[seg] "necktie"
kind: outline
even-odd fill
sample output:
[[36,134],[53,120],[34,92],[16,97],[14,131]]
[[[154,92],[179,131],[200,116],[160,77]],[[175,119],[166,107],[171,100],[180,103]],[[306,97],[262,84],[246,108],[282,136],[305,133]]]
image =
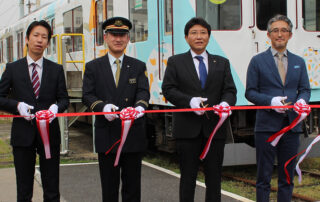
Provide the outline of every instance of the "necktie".
[[120,65],[120,60],[118,59],[116,59],[115,62],[117,66],[117,68],[115,78],[116,86],[117,88],[120,76],[120,70],[121,72]]
[[37,64],[35,63],[30,64],[33,66],[32,73],[32,84],[35,96],[36,96],[36,98],[37,100],[39,96],[40,82],[37,70],[36,71]]
[[205,87],[205,83],[207,78],[207,72],[206,67],[203,61],[203,57],[201,56],[195,56],[195,58],[199,60],[199,71],[201,86],[203,88]]
[[284,55],[282,53],[278,53],[278,70],[283,84],[285,83],[286,73],[286,71],[284,65],[282,61],[282,59]]

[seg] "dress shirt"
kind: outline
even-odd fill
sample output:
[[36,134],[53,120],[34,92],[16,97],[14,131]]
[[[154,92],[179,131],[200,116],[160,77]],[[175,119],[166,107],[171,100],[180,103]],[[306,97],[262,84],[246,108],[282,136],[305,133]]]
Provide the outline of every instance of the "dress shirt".
[[[117,64],[115,62],[117,58],[113,57],[112,55],[108,53],[108,56],[111,68],[113,75],[114,81],[116,80],[115,77],[116,76]],[[121,69],[123,61],[124,54],[123,54],[118,58],[120,61],[120,69]]]
[[40,84],[41,86],[41,81],[43,69],[43,58],[42,56],[39,60],[35,61],[28,55],[27,56],[28,69],[29,71],[30,80],[32,80],[32,74],[33,66],[30,64],[35,63],[37,64],[36,68],[38,75]]
[[[283,63],[285,70],[287,73],[288,66],[288,62],[287,51],[286,49],[283,53],[282,63]],[[278,52],[279,51],[277,51],[271,47],[271,51],[275,61],[276,66],[278,67],[278,55],[277,57]]]
[[208,71],[208,55],[206,51],[205,51],[199,55],[195,53],[191,50],[190,51],[192,56],[196,71],[198,75],[199,80],[200,79],[199,68],[199,61],[196,57],[195,59],[196,56],[201,56],[203,57],[203,61],[206,67],[207,74],[207,76],[209,72]]

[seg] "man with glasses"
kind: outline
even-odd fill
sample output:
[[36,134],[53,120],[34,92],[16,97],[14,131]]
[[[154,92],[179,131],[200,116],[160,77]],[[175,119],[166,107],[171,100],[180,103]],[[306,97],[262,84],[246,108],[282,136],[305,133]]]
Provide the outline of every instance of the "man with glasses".
[[[256,105],[265,106],[283,106],[292,103],[300,103],[305,104],[309,101],[310,95],[310,90],[309,81],[304,60],[300,57],[292,53],[287,50],[287,44],[292,35],[292,22],[285,16],[281,15],[277,15],[268,21],[268,31],[267,35],[271,41],[271,47],[267,50],[253,57],[250,62],[247,72],[246,92],[245,95],[248,100]],[[295,163],[290,163],[287,167],[291,179],[290,184],[287,183],[284,168],[285,162],[297,153],[299,145],[299,135],[301,132],[301,123],[288,132],[284,134],[276,146],[272,146],[267,140],[272,135],[290,124],[298,115],[293,111],[282,108],[275,108],[272,110],[257,110],[255,128],[255,138],[257,167],[256,198],[258,202],[269,202],[270,185],[275,157],[277,157],[278,173],[278,192],[277,201],[286,202],[290,202],[292,196],[294,171]]]

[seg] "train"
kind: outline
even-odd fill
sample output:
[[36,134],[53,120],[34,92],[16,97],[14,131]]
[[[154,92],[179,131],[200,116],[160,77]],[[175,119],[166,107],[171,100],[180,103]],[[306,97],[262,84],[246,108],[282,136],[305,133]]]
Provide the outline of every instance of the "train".
[[[276,14],[282,14],[288,16],[293,24],[293,35],[288,44],[288,49],[299,55],[305,60],[311,88],[311,95],[310,104],[320,103],[320,0],[171,0],[55,0],[40,6],[25,16],[22,12],[20,19],[16,22],[0,31],[0,75],[4,72],[6,63],[14,61],[25,56],[26,49],[24,40],[27,27],[34,20],[46,20],[52,27],[53,37],[45,53],[45,57],[64,65],[67,87],[71,104],[68,111],[73,112],[83,112],[88,109],[81,103],[82,76],[85,70],[85,63],[106,54],[108,50],[103,38],[103,31],[101,26],[105,19],[115,16],[122,16],[130,19],[133,25],[130,35],[130,41],[126,49],[126,54],[137,58],[146,63],[150,87],[150,109],[168,109],[175,106],[167,102],[161,91],[161,87],[168,58],[175,54],[186,52],[189,48],[184,38],[184,27],[187,21],[195,16],[204,18],[212,27],[210,39],[207,49],[210,53],[229,58],[232,73],[237,89],[237,106],[251,105],[244,96],[245,92],[246,72],[250,59],[256,54],[266,50],[271,45],[267,35],[267,21]],[[230,125],[225,152],[224,165],[238,165],[255,163],[255,154],[253,129],[255,120],[255,110],[239,110],[234,111],[230,119]],[[175,140],[172,136],[172,113],[147,114],[148,137],[153,147],[163,151],[173,152]],[[319,134],[319,111],[313,108],[311,113],[304,125],[304,134],[302,138],[302,146],[308,143],[313,134]],[[95,116],[59,120],[62,129],[62,151],[68,151],[68,127],[78,119],[93,124]]]

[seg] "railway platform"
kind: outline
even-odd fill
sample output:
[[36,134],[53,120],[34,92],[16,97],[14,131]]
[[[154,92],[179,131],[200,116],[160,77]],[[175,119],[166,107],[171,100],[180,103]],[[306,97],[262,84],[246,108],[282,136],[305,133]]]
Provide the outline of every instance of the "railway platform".
[[[101,201],[101,192],[98,163],[85,163],[83,164],[65,164],[60,166],[60,182],[61,202],[97,202]],[[143,162],[142,173],[142,202],[174,202],[178,201],[179,179],[179,175],[173,172],[145,162]],[[4,168],[0,170],[0,202],[12,202],[16,201],[16,196],[15,173],[14,168]],[[35,173],[34,192],[33,201],[35,202],[42,201],[42,190],[39,169],[37,168]],[[252,201],[242,197],[228,192],[222,191],[222,202]],[[204,184],[198,181],[195,196],[195,201],[204,201],[205,191]]]

